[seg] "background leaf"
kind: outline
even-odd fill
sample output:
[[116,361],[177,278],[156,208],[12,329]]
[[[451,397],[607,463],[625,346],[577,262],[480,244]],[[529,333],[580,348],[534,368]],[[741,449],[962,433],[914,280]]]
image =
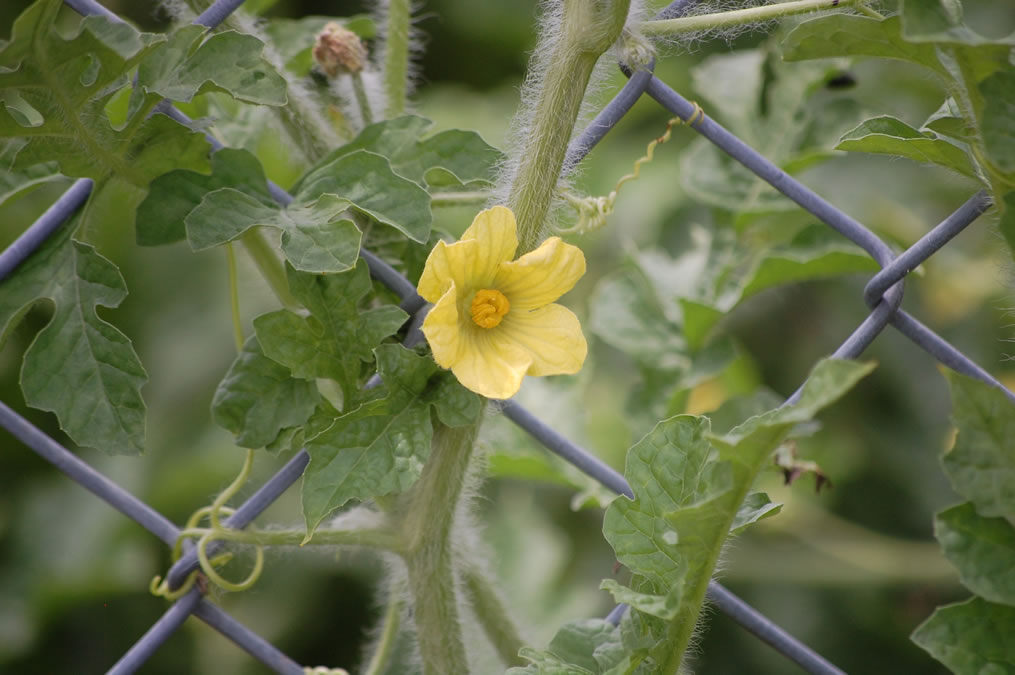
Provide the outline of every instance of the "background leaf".
[[29,406],[55,413],[63,430],[78,444],[98,449],[108,454],[140,454],[144,448],[145,426],[145,405],[139,392],[147,376],[128,338],[96,313],[97,306],[117,307],[128,293],[118,269],[91,246],[72,239],[73,226],[65,225],[4,281],[0,302],[0,344],[33,304],[43,300],[53,303],[53,316],[37,335],[25,355],[21,373],[21,386]]

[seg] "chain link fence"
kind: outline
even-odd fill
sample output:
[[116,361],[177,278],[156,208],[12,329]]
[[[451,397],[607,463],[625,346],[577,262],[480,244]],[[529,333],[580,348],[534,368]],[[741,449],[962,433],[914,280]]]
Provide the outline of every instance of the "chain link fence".
[[[947,367],[1000,388],[1014,404],[1015,395],[983,369],[901,308],[905,277],[969,225],[991,205],[987,194],[981,190],[902,254],[894,255],[890,247],[871,231],[776,166],[652,74],[652,65],[634,73],[621,66],[629,81],[571,144],[567,161],[571,165],[580,161],[625,115],[642,96],[648,96],[809,213],[865,250],[883,268],[867,283],[862,296],[871,312],[834,352],[834,358],[857,358],[890,325]],[[314,669],[299,664],[204,597],[196,584],[166,611],[107,672],[111,675],[134,673],[192,615],[199,618],[277,674],[302,675]],[[173,522],[105,477],[0,401],[0,422],[11,434],[67,476],[173,548],[181,531]],[[807,672],[828,675],[844,673],[717,582],[710,583],[708,597],[713,606]],[[632,490],[622,475],[568,439],[513,400],[497,403],[503,414],[554,453],[616,493],[633,497]],[[7,277],[83,205],[93,188],[91,179],[79,179],[0,256],[0,281]],[[306,450],[301,450],[223,523],[229,528],[244,528],[300,478],[310,460]],[[401,307],[414,316],[407,344],[423,340],[418,328],[428,308],[410,281],[368,250],[360,251],[372,275],[402,298]],[[189,550],[169,569],[167,580],[170,590],[178,590],[199,567],[197,553],[188,541]],[[217,0],[194,22],[213,29],[244,2],[243,0]],[[94,0],[65,0],[65,4],[83,15],[102,15],[114,21],[122,20]],[[694,0],[676,0],[656,18],[672,18],[684,13]],[[191,121],[165,100],[156,110],[192,127]],[[288,204],[293,197],[272,183],[270,192],[279,203]],[[607,618],[617,624],[627,607],[619,604]],[[216,151],[222,145],[208,137]]]

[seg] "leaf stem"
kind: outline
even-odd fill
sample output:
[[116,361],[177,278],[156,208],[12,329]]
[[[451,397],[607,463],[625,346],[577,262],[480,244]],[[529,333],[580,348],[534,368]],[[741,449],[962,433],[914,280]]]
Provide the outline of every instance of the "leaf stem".
[[[402,540],[399,533],[387,527],[359,528],[342,529],[319,529],[315,531],[314,536],[306,546],[361,546],[396,553],[403,552]],[[270,546],[302,546],[306,535],[305,529],[265,530],[248,528],[244,530],[222,528],[215,532],[215,539],[253,545]],[[187,528],[181,532],[181,536],[198,537],[208,532],[208,528]]]
[[532,250],[540,243],[544,230],[544,223],[557,190],[557,184],[584,95],[597,60],[619,37],[627,16],[630,0],[573,0],[565,3],[560,36],[551,47],[549,56],[543,64],[545,72],[537,93],[533,113],[534,127],[524,139],[519,153],[520,163],[511,188],[508,203],[516,216],[520,243],[519,254]]
[[231,242],[227,242],[225,247],[227,256],[230,300],[232,322],[237,352],[242,352],[244,341],[243,329],[240,314],[237,267],[234,248]]
[[397,593],[392,592],[384,619],[383,628],[380,638],[376,646],[365,675],[383,675],[386,671],[393,655],[401,625],[403,602],[402,596]]
[[649,36],[675,35],[706,30],[719,29],[757,22],[762,22],[815,11],[839,9],[856,5],[860,5],[869,0],[793,0],[795,1],[746,8],[738,10],[678,18],[642,22],[638,28],[643,34]]
[[407,567],[415,621],[424,675],[445,675],[470,672],[461,630],[452,534],[478,429],[478,423],[467,427],[449,428],[442,425],[435,430],[430,457],[418,482],[409,496],[403,530],[408,543],[404,557]]
[[509,666],[519,666],[525,663],[518,654],[520,650],[526,646],[500,595],[483,572],[475,566],[471,566],[463,574],[464,588],[468,599],[488,638],[497,651],[502,661]]
[[464,192],[452,192],[436,193],[431,195],[431,207],[446,207],[465,206],[485,203],[490,197],[490,193],[485,191],[468,191]]
[[278,256],[264,236],[263,232],[256,228],[243,235],[240,239],[251,258],[283,306],[289,309],[298,309],[302,306],[291,293],[284,268]]
[[389,0],[387,7],[383,69],[383,80],[386,99],[386,118],[390,119],[404,113],[406,107],[409,73],[409,45],[411,0]]
[[354,72],[350,74],[353,89],[360,111],[364,126],[371,125],[374,121],[373,113],[366,92],[363,81],[361,72]]

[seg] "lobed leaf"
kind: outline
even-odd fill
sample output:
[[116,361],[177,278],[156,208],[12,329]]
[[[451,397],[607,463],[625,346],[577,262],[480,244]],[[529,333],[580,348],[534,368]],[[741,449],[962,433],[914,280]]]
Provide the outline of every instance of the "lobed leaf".
[[776,509],[765,496],[748,496],[748,490],[766,460],[796,424],[811,419],[818,411],[835,401],[870,371],[874,366],[830,359],[818,364],[805,384],[796,404],[773,410],[750,419],[722,436],[711,435],[707,418],[680,415],[663,421],[628,452],[625,474],[636,498],[618,497],[606,511],[603,531],[620,561],[635,574],[631,589],[624,590],[609,582],[610,591],[635,603],[633,612],[665,619],[660,637],[646,651],[660,666],[659,673],[675,672],[697,619],[703,598],[724,541],[732,529],[738,531]]
[[199,205],[186,216],[185,221],[188,241],[195,251],[204,250],[237,239],[254,227],[261,226],[270,227],[281,231],[281,248],[286,257],[295,269],[306,272],[323,273],[343,272],[355,265],[359,255],[361,232],[346,215],[351,203],[328,193],[311,202],[291,204],[287,207],[265,204],[263,200],[230,187],[223,187],[206,194]]
[[432,219],[429,194],[417,184],[394,173],[388,161],[380,155],[361,149],[333,160],[308,174],[302,182],[295,196],[297,206],[315,202],[323,194],[335,195],[350,202],[356,209],[382,223],[394,227],[414,241],[422,243],[429,237]]
[[253,198],[266,208],[277,208],[277,204],[270,194],[262,166],[255,156],[246,150],[223,148],[211,154],[211,175],[184,169],[173,170],[158,177],[151,183],[147,196],[137,209],[137,243],[143,246],[156,246],[180,241],[186,237],[185,218],[199,205],[206,194],[225,187],[236,189]]
[[309,380],[327,378],[340,383],[348,407],[352,401],[358,387],[361,364],[373,359],[373,349],[385,338],[396,332],[409,316],[397,307],[388,305],[361,311],[358,304],[372,289],[366,262],[359,261],[353,270],[341,274],[319,275],[300,272],[287,265],[287,275],[291,292],[310,312],[310,316],[302,316],[288,310],[280,310],[259,316],[253,322],[260,345],[268,357],[289,369],[295,377]]
[[104,180],[112,174],[141,188],[162,172],[180,167],[202,171],[207,169],[208,142],[202,136],[159,114],[147,117],[136,109],[123,126],[113,126],[104,108],[114,94],[127,84],[127,72],[161,47],[166,37],[137,31],[128,24],[113,22],[101,16],[86,17],[70,37],[63,36],[54,23],[62,3],[57,0],[43,0],[29,7],[15,22],[11,39],[0,52],[0,138],[23,136],[28,139],[18,150],[11,168],[18,171],[43,162],[56,162],[63,175]]
[[262,56],[264,44],[254,36],[228,31],[210,34],[207,28],[197,25],[187,25],[179,28],[162,44],[141,62],[138,69],[137,83],[143,90],[175,101],[190,102],[197,94],[209,91],[225,91],[237,99],[249,103],[280,106],[286,103],[286,82]]
[[53,307],[52,318],[33,340],[25,355],[21,373],[21,386],[29,406],[55,413],[62,428],[75,443],[111,454],[140,454],[144,447],[146,409],[140,391],[147,376],[128,338],[96,313],[97,306],[116,308],[128,294],[123,279],[115,265],[97,253],[93,247],[72,238],[73,225],[69,223],[52,236],[3,283],[0,295],[0,344],[33,305],[45,301]]
[[432,434],[431,401],[426,394],[428,384],[437,367],[433,360],[396,345],[381,345],[375,349],[378,369],[388,395],[384,398],[370,401],[334,420],[332,425],[308,441],[306,447],[311,459],[304,475],[302,502],[307,531],[305,541],[311,538],[315,529],[328,514],[353,499],[363,499],[403,492],[417,480],[429,455]]
[[249,448],[261,448],[273,443],[284,429],[303,426],[314,411],[320,398],[314,383],[294,378],[287,368],[265,356],[256,338],[251,336],[217,388],[212,403],[212,416],[215,422],[235,435],[237,445]]

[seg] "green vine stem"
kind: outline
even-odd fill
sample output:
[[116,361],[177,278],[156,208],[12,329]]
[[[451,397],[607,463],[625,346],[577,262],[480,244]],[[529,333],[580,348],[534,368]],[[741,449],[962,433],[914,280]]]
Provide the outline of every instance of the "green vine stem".
[[452,534],[478,430],[478,424],[459,428],[438,427],[434,433],[430,457],[417,484],[407,498],[403,531],[407,544],[404,558],[408,572],[410,591],[424,675],[446,675],[470,672],[461,631],[459,611],[454,546]]
[[404,607],[404,601],[401,594],[392,592],[388,604],[384,619],[382,632],[376,645],[365,675],[383,675],[387,670],[397,644],[402,621],[402,614]]
[[388,0],[386,11],[385,40],[383,63],[383,83],[386,101],[386,118],[390,119],[404,113],[406,107],[409,77],[410,34],[411,0]]
[[471,606],[488,638],[495,648],[503,662],[510,666],[520,666],[525,664],[518,654],[521,649],[526,646],[500,595],[485,574],[478,568],[474,566],[465,570],[463,574],[463,587]]
[[361,115],[364,126],[371,125],[374,121],[372,109],[365,88],[361,72],[355,72],[350,74],[354,93]]
[[487,202],[490,198],[491,194],[485,191],[467,191],[465,192],[453,192],[435,193],[431,195],[431,206],[435,208],[444,207],[471,206],[481,206]]
[[231,315],[237,352],[241,352],[244,344],[244,338],[240,312],[237,266],[234,248],[231,242],[227,242],[225,247],[227,257],[230,299]]
[[852,6],[862,6],[870,0],[797,0],[793,1],[753,7],[737,10],[679,18],[642,22],[637,29],[646,36],[669,36],[708,30],[721,30],[725,28],[766,21],[823,10],[841,9]]
[[542,65],[546,69],[537,91],[533,116],[533,129],[525,136],[519,153],[520,163],[511,188],[508,203],[514,212],[518,225],[520,254],[534,249],[539,243],[543,233],[543,225],[557,190],[557,185],[568,147],[586,90],[597,60],[620,36],[629,10],[630,0],[564,0],[561,31]]
[[275,250],[265,237],[264,233],[258,229],[253,229],[239,239],[262,275],[267,282],[278,299],[284,307],[293,310],[301,308],[300,304],[291,293],[284,268]]

